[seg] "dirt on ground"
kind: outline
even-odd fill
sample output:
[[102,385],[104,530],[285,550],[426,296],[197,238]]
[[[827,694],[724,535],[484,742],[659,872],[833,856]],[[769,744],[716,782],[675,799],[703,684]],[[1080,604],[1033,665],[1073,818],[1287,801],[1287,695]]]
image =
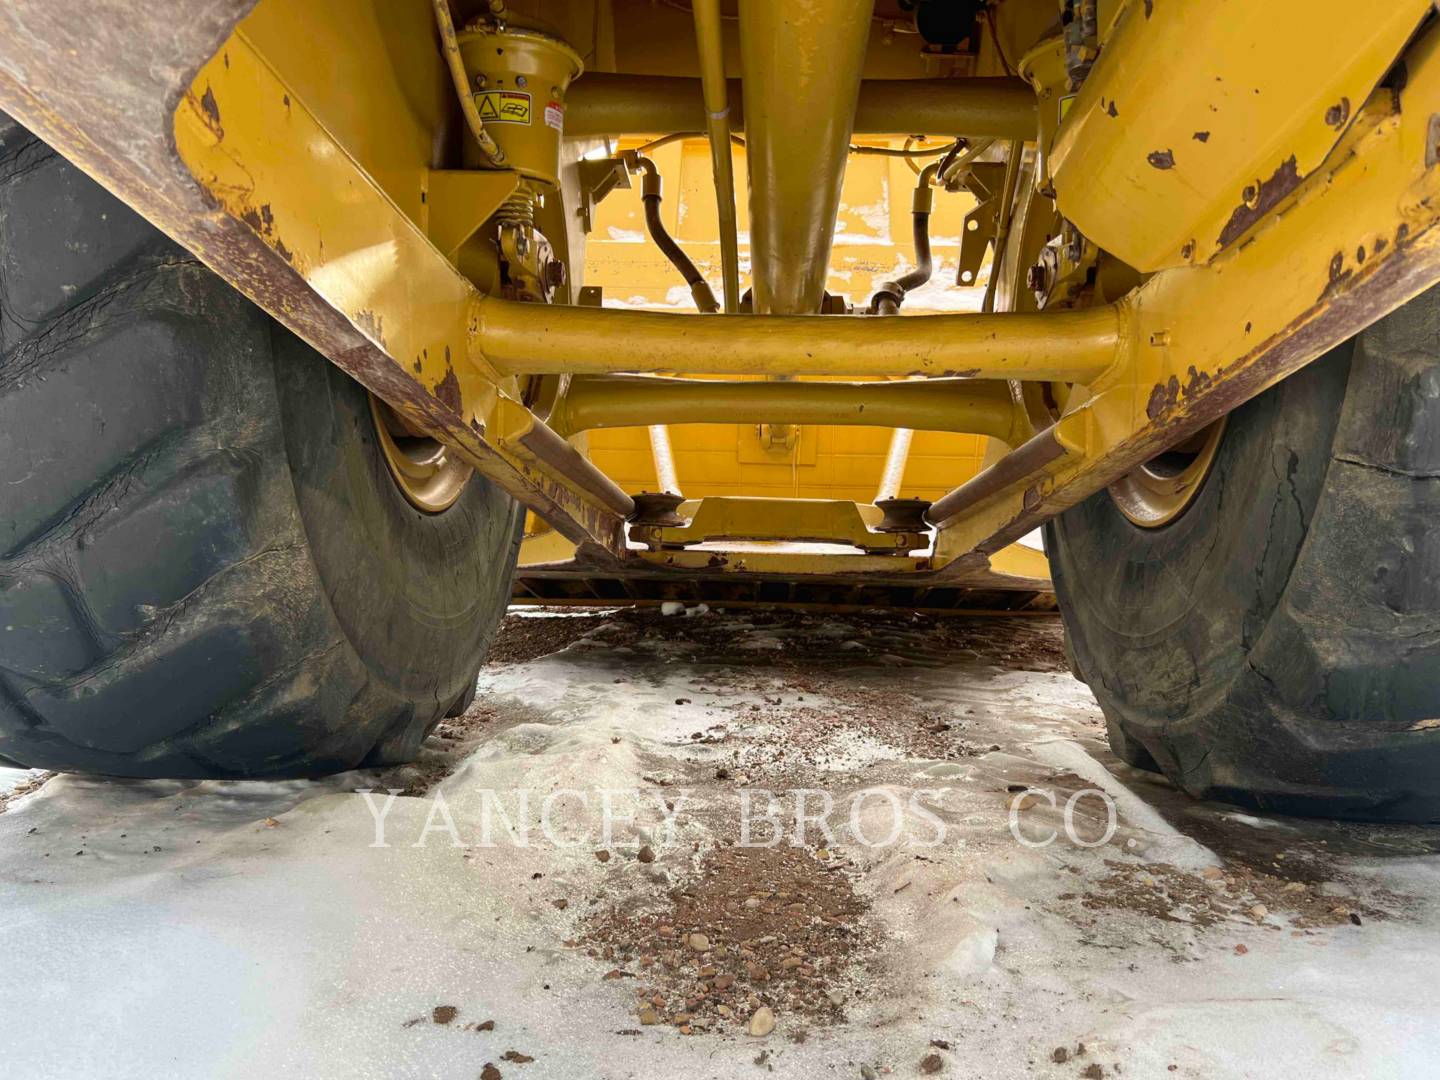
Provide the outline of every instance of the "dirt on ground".
[[658,645],[683,642],[686,653],[714,664],[742,657],[749,664],[791,670],[845,666],[863,655],[867,663],[898,666],[933,666],[970,661],[1018,670],[1055,672],[1068,671],[1060,619],[1052,613],[1000,617],[950,616],[880,611],[846,614],[815,613],[803,610],[747,610],[734,616],[761,636],[736,635],[736,624],[717,610],[715,619],[703,604],[667,618],[655,607],[630,607],[591,612],[538,608],[513,610],[502,622],[489,653],[490,664],[524,663],[562,650],[577,641],[598,634],[607,647],[646,651]]
[[[1432,830],[1281,818],[1250,808],[1193,801],[1160,776],[1128,767],[1111,755],[1094,697],[1067,672],[1060,620],[645,608],[587,612],[514,610],[503,623],[471,709],[438,725],[415,763],[309,783],[143,782],[27,777],[0,800],[0,902],[29,920],[14,955],[96,1016],[127,1000],[133,956],[105,959],[113,934],[73,923],[74,891],[163,963],[190,971],[174,1015],[196,1006],[234,1026],[262,1072],[304,1063],[306,1075],[432,1075],[504,1080],[551,1077],[924,1076],[1210,1079],[1261,1075],[1367,1075],[1440,1027],[1431,992],[1440,835]],[[177,1042],[154,1038],[138,1010],[95,1032],[105,1052],[179,1073]],[[22,1064],[55,1043],[44,1013],[15,1026]],[[614,837],[597,838],[597,792],[634,797]],[[496,799],[529,842],[491,842],[479,828]],[[252,960],[241,975],[223,962],[189,962],[213,941]],[[292,994],[284,1011],[269,1007],[277,986]],[[376,844],[379,814],[387,813],[389,843]],[[540,842],[548,813],[559,839]]]
[[655,910],[641,912],[610,906],[586,920],[578,942],[591,957],[613,965],[601,978],[634,980],[636,1018],[641,1025],[670,1024],[686,1035],[707,1030],[751,1030],[782,1011],[791,1016],[826,1021],[842,1018],[844,1004],[865,991],[853,978],[854,964],[873,943],[863,916],[868,905],[855,893],[845,860],[826,849],[744,848],[722,843],[703,857],[696,875],[667,891]]
[[[658,791],[682,788],[712,803],[750,788],[835,790],[868,782],[874,768],[902,760],[957,763],[1003,752],[986,709],[936,698],[933,683],[835,678],[835,670],[855,663],[900,669],[987,665],[1006,672],[1069,673],[1059,618],[939,619],[902,614],[830,615],[820,622],[804,612],[696,612],[664,618],[655,610],[621,609],[584,615],[511,614],[502,627],[492,666],[531,662],[558,651],[583,664],[590,652],[641,657],[641,663],[608,681],[653,690],[677,685],[669,668],[650,666],[660,656],[690,660],[684,691],[666,711],[679,720],[694,716],[685,751],[654,760],[643,778]],[[840,843],[768,848],[740,847],[723,814],[714,816],[711,843],[680,864],[679,881],[659,874],[653,888],[614,902],[591,896],[578,933],[564,941],[604,968],[599,978],[626,986],[635,1028],[668,1027],[683,1035],[765,1034],[783,1016],[792,1041],[845,1022],[850,1010],[895,987],[883,959],[894,933],[871,913],[876,890]],[[1162,861],[1107,858],[1095,876],[1040,903],[1073,926],[1081,945],[1112,949],[1114,915],[1156,926],[1144,938],[1179,963],[1195,958],[1195,932],[1223,935],[1236,924],[1294,937],[1396,917],[1406,899],[1379,888],[1357,898],[1325,890],[1314,862],[1327,856],[1325,838],[1296,853],[1292,836],[1259,834],[1218,864],[1189,869]],[[995,784],[991,798],[1026,822],[1042,804],[1032,788],[1063,798],[1095,788],[1092,780],[1065,769],[1050,769],[1032,782]],[[1111,1070],[1088,1058],[1084,1043],[1054,1049],[1051,1063],[1070,1063],[1081,1076],[1111,1075]],[[1104,753],[1102,721],[1094,714],[1077,720]],[[1077,819],[1097,832],[1105,825],[1079,808]],[[885,890],[896,897],[912,886],[908,877]],[[599,862],[621,856],[600,849]],[[647,846],[638,861],[655,859]],[[1236,940],[1235,956],[1250,949]],[[1168,789],[1161,777],[1146,782]]]

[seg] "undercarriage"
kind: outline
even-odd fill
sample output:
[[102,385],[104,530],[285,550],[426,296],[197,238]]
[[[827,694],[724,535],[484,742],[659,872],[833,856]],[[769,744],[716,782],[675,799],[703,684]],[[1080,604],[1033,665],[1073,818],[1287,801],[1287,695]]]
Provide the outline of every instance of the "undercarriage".
[[13,0],[0,7],[0,458],[0,763],[138,776],[298,776],[411,760],[437,723],[470,707],[491,637],[508,604],[776,606],[1064,617],[1070,666],[1100,700],[1116,755],[1193,793],[1351,818],[1440,820],[1435,674],[1440,668],[1440,289],[1440,21],[1430,0],[1192,4],[1160,0],[175,0],[138,4]]
[[[1013,544],[1051,517],[1206,431],[1228,412],[1435,281],[1436,114],[1440,61],[1421,0],[1369,10],[1338,4],[1208,5],[1117,3],[679,2],[612,0],[466,5],[209,0],[124,11],[53,2],[5,6],[0,103],[361,383],[383,403],[400,479],[421,503],[473,468],[532,511],[520,593],[543,597],[790,596],[899,595],[910,605],[1000,587],[1044,603],[1044,565]],[[699,281],[706,313],[613,310],[584,279],[586,230],[606,195],[644,179],[647,203],[664,197],[646,146],[707,135],[714,169],[720,288]],[[905,282],[885,281],[872,297],[837,297],[826,285],[846,166],[869,151],[915,165],[914,234],[922,239],[936,201],[969,199],[959,274],[988,273],[977,312],[904,316]],[[824,427],[897,430],[874,498],[801,503],[762,492],[688,499],[666,450],[669,427],[725,423],[750,429],[760,459],[781,466]],[[912,497],[903,480],[908,431],[981,436],[983,461],[936,498]],[[654,438],[654,483],[618,485],[585,452],[586,433],[619,427]],[[741,274],[736,217],[748,201],[748,274]],[[929,252],[901,252],[913,273]]]

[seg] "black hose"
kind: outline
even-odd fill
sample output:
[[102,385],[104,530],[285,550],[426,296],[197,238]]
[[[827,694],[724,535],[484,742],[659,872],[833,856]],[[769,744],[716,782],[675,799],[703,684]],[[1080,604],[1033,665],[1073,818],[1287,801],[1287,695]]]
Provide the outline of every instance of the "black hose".
[[662,221],[660,211],[662,199],[659,173],[652,161],[643,157],[636,157],[636,163],[645,173],[642,199],[647,230],[652,240],[681,274],[689,285],[698,308],[704,313],[711,314],[720,312],[720,306],[710,287],[691,260],[668,233]]
[[917,211],[912,214],[912,231],[916,262],[916,268],[898,278],[896,283],[907,292],[918,288],[927,283],[932,275],[933,267],[929,230],[930,213]]
[[890,315],[897,314],[906,294],[926,284],[932,276],[933,264],[929,231],[930,211],[916,208],[912,214],[912,228],[916,265],[914,269],[892,281],[882,282],[870,302],[870,313],[878,315]]

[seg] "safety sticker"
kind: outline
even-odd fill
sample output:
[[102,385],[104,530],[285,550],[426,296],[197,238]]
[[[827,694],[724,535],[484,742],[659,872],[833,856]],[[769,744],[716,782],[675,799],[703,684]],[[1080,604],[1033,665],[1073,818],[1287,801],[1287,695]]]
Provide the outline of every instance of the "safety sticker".
[[532,121],[531,94],[524,92],[495,90],[476,93],[474,99],[482,121],[486,123],[508,123],[529,125]]
[[562,103],[552,100],[547,105],[544,111],[544,122],[558,132],[563,132],[564,108]]

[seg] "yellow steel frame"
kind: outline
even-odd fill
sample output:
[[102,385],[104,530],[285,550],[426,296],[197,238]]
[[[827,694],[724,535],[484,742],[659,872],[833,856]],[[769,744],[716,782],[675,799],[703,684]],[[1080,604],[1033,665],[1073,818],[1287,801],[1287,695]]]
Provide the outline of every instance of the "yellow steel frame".
[[619,375],[577,375],[546,419],[550,426],[565,435],[602,428],[649,425],[660,417],[668,424],[743,422],[781,424],[860,425],[983,434],[1013,447],[1034,433],[1027,414],[1014,400],[1008,382],[992,379],[934,379],[881,382],[768,382],[706,381]]
[[[161,0],[124,12],[71,0],[17,0],[0,11],[0,105],[55,144],[422,429],[431,432],[599,560],[692,570],[717,567],[715,552],[629,550],[623,521],[635,504],[564,435],[608,423],[744,420],[781,424],[855,421],[861,404],[881,424],[979,432],[1015,447],[930,509],[935,544],[921,556],[826,556],[762,551],[718,563],[730,572],[933,576],[936,582],[997,571],[1012,540],[1259,392],[1440,278],[1440,34],[1433,26],[1404,49],[1405,79],[1376,85],[1430,4],[1404,0],[1379,18],[1337,2],[1313,41],[1327,71],[1297,88],[1272,79],[1243,122],[1267,125],[1265,145],[1184,160],[1133,160],[1159,132],[1187,127],[1206,98],[1194,89],[1198,70],[1239,82],[1289,55],[1278,34],[1237,53],[1221,49],[1220,16],[1189,28],[1197,55],[1180,60],[1148,48],[1187,29],[1171,5],[1129,4],[1107,13],[1105,50],[1059,127],[1027,204],[1040,207],[1052,182],[1063,214],[1151,276],[1119,301],[1077,310],[878,319],[806,315],[699,316],[518,303],[491,296],[485,272],[462,273],[493,210],[516,189],[514,172],[446,171],[425,135],[443,124],[446,75],[412,4],[368,5],[344,32],[340,0],[263,0],[248,18],[249,0]],[[747,384],[614,379],[618,372],[738,376],[925,377],[916,382]],[[1126,122],[1123,91],[1166,72],[1177,93],[1171,116]],[[572,206],[546,205],[546,230],[575,263]],[[792,536],[809,509],[765,504],[768,533]],[[315,25],[335,55],[322,72],[307,68],[301,40]],[[1266,7],[1275,26],[1301,26],[1314,8],[1291,0]],[[1053,424],[1021,384],[1064,384]],[[1277,161],[1294,161],[1295,179],[1277,187],[1260,173],[1235,198],[1237,182]],[[1321,40],[1368,19],[1366,33],[1338,53]],[[550,425],[531,406],[534,376],[547,378]],[[829,518],[827,536],[860,548],[870,538]],[[1138,192],[1134,213],[1115,213],[1118,191]],[[1026,267],[1011,255],[1005,271],[1016,279]],[[583,78],[571,99],[583,116]],[[696,81],[684,108],[703,99]]]
[[631,529],[632,538],[648,544],[656,550],[717,541],[781,541],[817,544],[835,544],[867,552],[903,555],[929,546],[926,537],[912,530],[880,531],[870,528],[856,503],[844,500],[711,497],[694,504],[685,525],[667,527],[639,525]]

